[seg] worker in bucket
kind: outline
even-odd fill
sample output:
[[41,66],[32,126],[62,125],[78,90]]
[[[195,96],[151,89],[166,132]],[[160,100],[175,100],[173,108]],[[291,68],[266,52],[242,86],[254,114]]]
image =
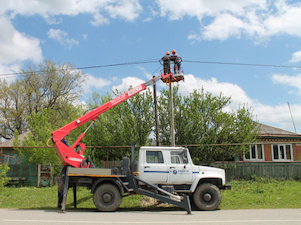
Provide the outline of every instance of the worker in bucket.
[[165,56],[162,57],[164,71],[164,75],[166,75],[170,73],[170,53],[171,52],[167,51]]
[[181,58],[176,52],[177,51],[173,49],[172,52],[172,56],[170,58],[173,62],[174,60],[174,73],[177,74],[178,74],[181,68],[181,63],[182,59]]

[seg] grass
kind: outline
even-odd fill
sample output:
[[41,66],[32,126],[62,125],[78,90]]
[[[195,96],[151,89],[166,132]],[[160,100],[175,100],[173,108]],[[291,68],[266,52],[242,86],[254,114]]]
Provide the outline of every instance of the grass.
[[[269,179],[257,178],[256,180],[246,181],[231,181],[232,190],[222,191],[222,202],[219,208],[223,210],[228,209],[249,209],[272,208],[301,208],[301,181],[284,181]],[[0,208],[38,209],[57,209],[57,186],[43,188],[27,187],[16,188],[18,187],[5,187],[0,189]],[[148,205],[149,198],[146,198],[140,195],[129,196],[124,198],[120,207],[121,210],[140,210],[152,208],[157,208],[150,201]],[[78,188],[77,195],[78,202],[76,206],[80,209],[95,209],[90,191],[84,188]],[[68,191],[67,209],[73,209],[73,198],[72,189]]]
[[299,201],[301,197],[301,181],[281,181],[273,179],[259,178],[257,180],[245,181],[231,181],[232,191],[224,191],[222,194],[223,199],[220,208],[223,209],[248,209],[271,208],[301,208],[301,202]]

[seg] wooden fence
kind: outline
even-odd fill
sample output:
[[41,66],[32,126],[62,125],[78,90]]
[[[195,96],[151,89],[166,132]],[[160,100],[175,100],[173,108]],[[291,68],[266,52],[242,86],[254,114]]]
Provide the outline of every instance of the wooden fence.
[[[218,162],[211,164],[211,166],[225,168],[226,172],[227,183],[233,179],[241,179],[250,180],[254,176],[287,180],[292,179],[296,179],[301,180],[301,162],[261,162],[259,163],[245,162],[227,163]],[[9,165],[10,169],[7,175],[16,181],[20,181],[26,185],[35,186],[45,186],[52,185],[53,179],[53,169],[51,166],[35,165]],[[113,165],[119,165],[122,163],[119,161],[109,161],[104,164],[109,168]]]
[[11,180],[10,184],[24,185],[42,187],[48,186],[53,184],[53,170],[52,166],[48,165],[40,165],[42,164],[34,165],[25,165],[21,164],[23,165],[9,165],[10,168],[7,174],[7,175]]
[[[242,162],[240,163],[225,163],[224,166],[226,173],[227,181],[234,179],[243,179],[247,180],[251,179],[253,175],[260,177],[272,178],[279,179],[296,179],[301,180],[301,162],[262,162],[258,163],[246,162]],[[211,166],[219,167],[223,167],[223,163],[215,163]]]

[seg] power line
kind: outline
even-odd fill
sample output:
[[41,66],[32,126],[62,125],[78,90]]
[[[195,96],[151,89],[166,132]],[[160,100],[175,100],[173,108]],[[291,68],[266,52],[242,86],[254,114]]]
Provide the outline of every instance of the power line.
[[[187,60],[182,61],[185,62],[190,63],[209,64],[222,65],[243,66],[264,67],[285,68],[301,68],[301,66],[288,66],[284,65],[268,64],[262,64],[242,63],[225,62],[213,61],[207,61]],[[100,65],[90,66],[77,67],[73,69],[83,70],[88,69],[104,68],[107,67],[113,67],[131,65],[146,64],[158,62],[160,61],[157,59],[150,59],[152,60],[147,60],[132,62],[119,63],[111,64]],[[23,72],[18,72],[12,73],[0,74],[0,77],[7,76],[21,76],[30,73],[36,73],[43,72],[43,70],[39,70],[41,71]],[[57,70],[61,70],[60,69],[57,69]],[[65,69],[61,69],[62,70],[64,70]]]
[[[101,65],[91,66],[77,67],[73,69],[76,69],[80,70],[91,69],[99,68],[112,67],[123,66],[130,65],[145,64],[159,62],[159,60],[155,60],[154,59],[150,60],[146,60],[134,62],[119,63],[111,64]],[[12,73],[0,74],[0,76],[21,76],[30,73],[36,73],[43,72],[43,70],[38,70],[40,71],[18,72]],[[61,69],[55,69],[58,70],[64,70],[63,68]]]
[[288,66],[284,65],[266,64],[261,64],[243,63],[237,63],[227,62],[209,61],[200,61],[186,60],[182,62],[186,62],[191,63],[210,64],[216,64],[227,65],[244,66],[264,67],[270,67],[287,68],[301,68],[301,66]]

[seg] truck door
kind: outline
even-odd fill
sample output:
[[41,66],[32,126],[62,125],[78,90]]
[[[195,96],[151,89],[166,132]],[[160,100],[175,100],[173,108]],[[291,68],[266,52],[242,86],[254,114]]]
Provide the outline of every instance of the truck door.
[[191,184],[192,182],[192,165],[188,162],[188,158],[186,157],[185,156],[185,151],[187,150],[183,150],[179,151],[170,151],[170,159],[169,170],[169,174],[168,183],[171,184]]
[[169,172],[168,167],[164,160],[163,153],[162,151],[158,150],[147,150],[146,152],[145,163],[142,169],[141,178],[151,183],[155,184],[159,184],[166,183],[167,181]]

